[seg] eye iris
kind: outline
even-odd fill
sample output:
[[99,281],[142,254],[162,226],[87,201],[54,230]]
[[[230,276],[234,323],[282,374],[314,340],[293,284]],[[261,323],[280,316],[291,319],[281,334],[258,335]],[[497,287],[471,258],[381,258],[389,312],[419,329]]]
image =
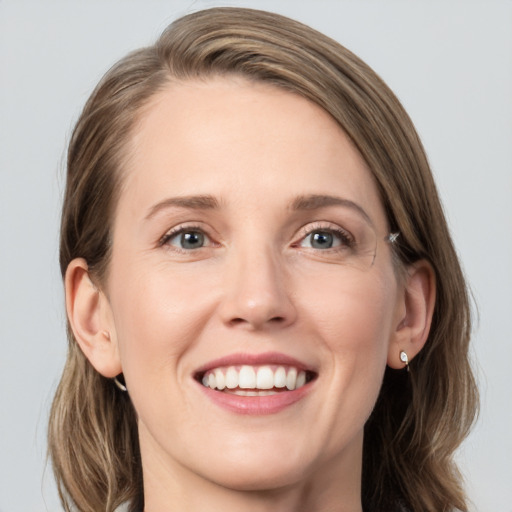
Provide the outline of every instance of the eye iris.
[[333,245],[333,235],[328,232],[315,232],[312,236],[311,246],[314,248],[321,248],[319,249],[331,248]]
[[182,247],[186,249],[192,249],[202,247],[204,244],[204,234],[197,232],[186,232],[182,233],[180,242]]

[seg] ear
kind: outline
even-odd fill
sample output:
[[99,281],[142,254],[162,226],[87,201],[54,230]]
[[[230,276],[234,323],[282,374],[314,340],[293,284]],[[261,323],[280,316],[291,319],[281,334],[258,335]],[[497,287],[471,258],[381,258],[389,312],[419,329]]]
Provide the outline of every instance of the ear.
[[428,338],[435,304],[436,290],[435,272],[430,264],[426,260],[421,260],[408,267],[398,306],[395,329],[390,342],[387,362],[390,367],[396,369],[404,368],[404,364],[399,357],[402,350],[406,353],[410,361],[419,353]]
[[65,279],[66,309],[71,328],[81,349],[94,368],[103,376],[112,378],[122,372],[117,340],[110,303],[105,295],[93,282],[89,274],[87,262],[80,257],[71,261],[67,268]]

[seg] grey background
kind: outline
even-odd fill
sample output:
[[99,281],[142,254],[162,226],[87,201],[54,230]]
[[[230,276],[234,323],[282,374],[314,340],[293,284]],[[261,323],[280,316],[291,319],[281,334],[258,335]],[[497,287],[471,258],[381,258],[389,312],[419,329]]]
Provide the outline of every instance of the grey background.
[[[478,371],[483,403],[480,421],[458,455],[475,510],[482,512],[512,512],[512,412],[511,383],[512,343],[510,332],[512,305],[512,1],[384,1],[276,1],[226,1],[221,5],[244,5],[281,12],[305,22],[337,39],[373,66],[399,96],[412,117],[426,146],[458,250],[479,308],[480,322],[475,328],[473,352]],[[66,347],[63,299],[58,265],[58,227],[65,146],[74,121],[93,86],[112,63],[128,51],[152,42],[174,17],[221,2],[116,0],[102,1],[44,1],[0,0],[0,479],[0,512],[60,511],[50,467],[45,468],[45,436],[49,405],[64,361]]]

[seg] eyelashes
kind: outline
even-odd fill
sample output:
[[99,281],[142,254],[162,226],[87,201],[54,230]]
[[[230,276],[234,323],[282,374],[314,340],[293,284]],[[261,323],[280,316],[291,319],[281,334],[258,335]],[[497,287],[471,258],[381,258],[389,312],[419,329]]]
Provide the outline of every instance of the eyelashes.
[[[356,242],[353,235],[348,231],[337,225],[327,222],[316,222],[307,225],[301,228],[297,236],[294,237],[295,241],[289,245],[292,247],[308,251],[324,253],[329,253],[346,250],[354,247]],[[178,226],[165,233],[160,239],[157,245],[185,254],[198,252],[202,249],[212,248],[221,246],[214,238],[207,233],[207,229],[199,225],[187,224]]]
[[206,234],[205,229],[199,226],[191,225],[181,225],[174,228],[165,234],[159,241],[158,246],[167,246],[181,252],[195,251],[204,247],[214,245],[211,238]]
[[295,247],[318,250],[324,252],[330,250],[341,250],[354,247],[355,240],[352,234],[348,231],[338,226],[326,225],[323,223],[317,223],[308,225],[301,229],[301,236],[299,240],[291,245]]

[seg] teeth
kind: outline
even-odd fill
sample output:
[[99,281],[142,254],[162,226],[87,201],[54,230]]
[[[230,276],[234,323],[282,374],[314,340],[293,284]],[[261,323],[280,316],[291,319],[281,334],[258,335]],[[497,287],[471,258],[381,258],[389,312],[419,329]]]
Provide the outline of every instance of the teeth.
[[252,389],[256,387],[256,374],[254,370],[251,366],[242,366],[242,367],[239,373],[239,387],[242,389]]
[[297,371],[295,368],[291,368],[288,373],[287,375],[286,382],[286,386],[288,390],[294,390],[296,386],[297,375]]
[[271,368],[267,366],[263,366],[258,369],[256,383],[256,387],[261,390],[270,389],[274,388],[274,374]]
[[274,384],[276,388],[282,388],[286,387],[286,371],[284,367],[280,366],[276,371],[274,375]]
[[305,372],[302,371],[298,373],[296,382],[295,387],[295,388],[299,388],[305,385],[306,381],[306,376]]
[[226,387],[229,389],[233,389],[238,387],[239,379],[239,375],[235,368],[233,367],[229,367],[226,373]]
[[243,396],[262,396],[276,393],[276,391],[269,391],[275,388],[281,389],[285,388],[291,391],[300,388],[306,384],[306,371],[300,371],[293,367],[286,368],[282,366],[272,367],[268,365],[256,367],[245,365],[240,367],[231,366],[224,368],[217,368],[206,373],[202,379],[202,384],[206,387],[219,390],[225,390]]
[[216,369],[214,375],[215,375],[215,379],[214,386],[208,386],[212,388],[212,389],[215,387],[220,390],[224,389],[226,386],[225,377],[223,373],[220,369]]
[[268,396],[277,394],[279,392],[267,390],[243,390],[237,389],[239,390],[230,391],[229,393],[241,396]]

